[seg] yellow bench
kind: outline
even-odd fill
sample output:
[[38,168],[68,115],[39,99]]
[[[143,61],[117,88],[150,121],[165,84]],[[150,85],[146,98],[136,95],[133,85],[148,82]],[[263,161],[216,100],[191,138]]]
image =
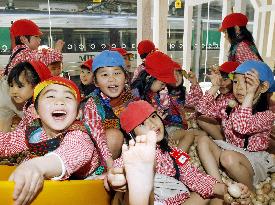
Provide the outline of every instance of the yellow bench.
[[[105,191],[102,180],[82,180],[60,181],[53,181],[45,180],[43,189],[38,196],[33,202],[32,205],[105,205],[110,204],[110,198],[107,192]],[[12,205],[13,202],[12,197],[14,187],[14,183],[7,181],[8,177],[15,168],[11,166],[0,166],[0,204],[7,205]]]

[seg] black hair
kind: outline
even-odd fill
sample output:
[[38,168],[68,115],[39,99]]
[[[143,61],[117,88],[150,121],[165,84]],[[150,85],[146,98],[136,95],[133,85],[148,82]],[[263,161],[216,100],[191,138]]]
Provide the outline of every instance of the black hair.
[[[24,45],[20,39],[20,36],[16,36],[15,39],[15,44],[18,45]],[[30,40],[31,36],[29,35],[24,36],[27,38],[30,43]]]
[[143,59],[145,59],[149,53],[142,53],[144,54],[140,54],[140,58]]
[[[121,68],[121,69],[125,75],[126,80],[129,80],[129,76],[127,72],[123,67],[119,66],[117,66]],[[101,67],[97,68],[94,72],[94,82],[97,83],[96,75],[99,69],[104,67]]]
[[138,89],[138,90],[141,100],[144,100],[150,102],[150,99],[148,99],[148,93],[150,90],[153,83],[156,79],[156,78],[151,76],[144,70],[140,72],[140,73],[134,82],[132,82],[131,87],[131,89]]
[[[168,134],[164,127],[164,135],[163,139],[159,142],[157,143],[160,147],[163,153],[168,152],[168,153],[172,151],[172,149],[169,145],[168,140]],[[174,158],[170,155],[173,161],[173,165],[176,171],[175,177],[178,181],[180,177],[180,171],[177,163],[176,162],[175,158]],[[123,131],[127,144],[131,138],[132,137],[137,137],[133,129],[130,133],[125,135],[125,131]],[[155,112],[154,112],[160,119],[162,122],[163,124],[163,121],[161,117]]]
[[39,76],[33,67],[29,62],[21,62],[23,63],[19,63],[14,67],[11,70],[8,76],[8,85],[11,86],[14,82],[20,87],[22,87],[23,86],[19,79],[19,78],[22,72],[25,76],[27,82],[31,84],[33,87],[37,85],[41,80]]
[[172,86],[168,84],[166,86],[168,90],[168,94],[172,95],[176,95],[179,96],[179,100],[185,104],[186,88],[184,85],[184,81],[182,79],[182,84],[176,87]]
[[[23,63],[19,63],[12,69],[11,69],[10,73],[9,73],[7,81],[8,81],[8,85],[11,86],[15,83],[19,86],[17,87],[22,87],[23,85],[21,81],[19,79],[20,75],[23,73],[25,76],[26,81],[32,85],[34,87],[41,81],[39,76],[33,67],[29,62],[21,62]],[[31,98],[27,100],[26,107],[28,107],[32,102],[32,98]]]
[[251,33],[246,27],[247,26],[240,26],[240,33],[238,36],[236,33],[235,27],[233,27],[227,28],[228,37],[230,40],[231,45],[229,51],[230,55],[229,56],[233,53],[236,46],[238,44],[243,41],[247,41],[254,47],[256,47],[253,50],[257,56],[262,62],[263,60],[258,51],[255,44],[254,39]]

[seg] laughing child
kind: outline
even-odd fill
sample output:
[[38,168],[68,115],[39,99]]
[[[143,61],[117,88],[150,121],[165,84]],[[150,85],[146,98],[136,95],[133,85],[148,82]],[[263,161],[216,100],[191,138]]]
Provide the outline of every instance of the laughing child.
[[79,178],[83,178],[95,171],[99,164],[99,155],[91,138],[87,133],[83,124],[75,121],[78,112],[78,108],[80,100],[80,93],[77,87],[72,81],[59,77],[53,77],[38,84],[34,90],[33,100],[36,111],[40,118],[35,120],[24,129],[17,129],[17,131],[6,135],[0,135],[0,156],[7,156],[27,150],[29,154],[23,163],[19,165],[10,177],[10,180],[15,182],[13,198],[16,204],[26,204],[31,202],[42,187],[45,179],[61,180],[68,179],[72,174]]

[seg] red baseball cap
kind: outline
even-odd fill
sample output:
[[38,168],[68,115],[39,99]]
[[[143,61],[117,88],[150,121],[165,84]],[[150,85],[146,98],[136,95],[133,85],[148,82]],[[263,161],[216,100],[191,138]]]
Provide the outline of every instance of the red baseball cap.
[[167,55],[159,51],[157,51],[150,54],[146,57],[145,65],[145,69],[147,73],[159,80],[165,83],[176,83],[176,80],[174,72],[175,68],[175,62]]
[[124,48],[112,48],[111,51],[115,51],[119,52],[122,56],[129,55],[134,55],[132,53],[128,53]]
[[43,63],[39,61],[29,61],[29,62],[33,67],[39,76],[40,80],[42,81],[46,80],[51,77],[52,77],[51,73],[48,67]]
[[143,100],[138,100],[140,101],[136,101],[129,103],[129,105],[124,109],[120,115],[120,120],[121,128],[127,132],[128,133],[130,132],[139,125],[147,119],[151,114],[155,112],[155,109],[147,102]]
[[221,27],[219,29],[220,32],[223,32],[225,29],[236,26],[246,26],[248,22],[248,17],[241,13],[233,13],[228,15],[223,19]]
[[145,40],[141,41],[138,45],[138,49],[137,47],[138,51],[139,55],[140,55],[144,54],[149,53],[156,50],[155,45],[152,41],[148,40]]
[[38,26],[32,21],[27,19],[21,19],[16,21],[12,24],[12,25],[10,29],[11,34],[15,37],[18,36],[39,36],[43,34],[40,30]]
[[92,70],[92,64],[93,60],[91,58],[82,63],[80,67],[83,68],[88,68],[91,72]]
[[229,62],[226,62],[221,65],[219,70],[223,72],[228,73],[228,74],[236,70],[236,69],[240,64],[241,63],[231,61],[227,61]]

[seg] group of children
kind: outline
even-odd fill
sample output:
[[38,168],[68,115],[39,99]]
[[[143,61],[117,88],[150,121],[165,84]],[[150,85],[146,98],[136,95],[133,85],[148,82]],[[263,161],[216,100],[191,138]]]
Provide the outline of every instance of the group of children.
[[[239,23],[239,19],[244,17],[239,14],[233,14],[234,28],[239,33],[234,41],[230,40],[231,44],[235,46],[232,50],[231,60],[218,67],[212,68],[209,76],[212,86],[204,95],[193,72],[183,72],[181,66],[167,55],[156,49],[154,44],[148,40],[141,41],[138,46],[138,52],[143,61],[132,78],[129,74],[129,61],[132,55],[122,48],[103,51],[93,58],[81,64],[80,83],[79,87],[72,81],[59,76],[61,72],[63,40],[58,41],[55,49],[38,50],[42,33],[36,24],[29,20],[18,20],[11,26],[11,33],[15,39],[16,46],[13,51],[4,76],[1,80],[1,96],[0,113],[2,125],[0,133],[0,157],[7,157],[23,152],[28,153],[9,179],[15,182],[14,198],[15,204],[30,204],[42,187],[44,179],[60,180],[71,179],[104,179],[106,189],[117,191],[112,204],[206,204],[212,199],[214,204],[231,203],[235,200],[227,193],[228,184],[222,181],[218,168],[223,168],[230,177],[237,182],[241,190],[241,196],[237,202],[244,204],[250,204],[250,194],[254,189],[254,185],[266,178],[268,172],[275,171],[275,159],[266,151],[269,145],[269,138],[274,120],[274,113],[269,110],[268,93],[273,92],[274,77],[270,68],[259,58],[240,62],[239,48],[237,44],[241,42],[242,31],[247,34],[245,19]],[[188,151],[195,140],[199,156],[206,173],[192,165]],[[232,34],[232,15],[224,19],[221,30],[229,32],[224,35]],[[11,117],[15,111],[22,118],[15,130],[9,131]],[[191,83],[190,92],[183,86],[183,76]],[[190,125],[189,118],[196,119],[201,129]],[[186,107],[194,109],[192,116],[188,115]],[[254,45],[246,43],[240,46],[249,45],[255,52]],[[176,147],[171,145],[171,141],[176,141]]]

